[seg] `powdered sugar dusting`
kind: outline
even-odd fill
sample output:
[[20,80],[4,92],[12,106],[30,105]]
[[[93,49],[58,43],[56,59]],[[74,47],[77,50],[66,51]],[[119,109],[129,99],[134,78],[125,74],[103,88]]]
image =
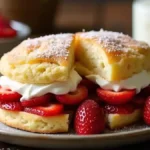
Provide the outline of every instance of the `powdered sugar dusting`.
[[26,41],[26,47],[29,48],[36,47],[40,46],[41,42],[39,40],[31,39],[33,40],[29,39]]
[[147,43],[137,41],[133,39],[129,36],[122,33],[109,31],[106,31],[102,29],[100,31],[96,31],[84,32],[80,35],[85,38],[92,39],[96,40],[99,44],[102,44],[100,45],[108,51],[106,52],[114,52],[118,51],[127,52],[132,51],[132,49],[136,47],[137,48],[142,48],[146,49],[150,48]]
[[73,35],[68,33],[69,34],[59,34],[46,36],[33,39],[29,39],[25,41],[25,44],[26,48],[33,48],[34,50],[34,52],[33,57],[40,58],[49,58],[53,56],[58,57],[62,57],[67,58],[68,54],[69,56],[69,51],[67,50],[70,46],[72,42],[73,38]]

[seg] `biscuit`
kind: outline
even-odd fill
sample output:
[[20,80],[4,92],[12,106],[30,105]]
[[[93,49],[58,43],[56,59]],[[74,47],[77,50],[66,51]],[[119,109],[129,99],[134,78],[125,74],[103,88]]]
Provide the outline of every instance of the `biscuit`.
[[106,114],[106,119],[107,125],[111,128],[109,129],[114,129],[121,128],[128,125],[132,124],[140,120],[142,116],[142,111],[139,109],[136,110],[130,114]]
[[11,51],[3,55],[0,62],[0,71],[3,75],[8,77],[13,80],[23,83],[36,84],[48,84],[54,82],[58,82],[65,81],[68,79],[70,72],[73,67],[74,61],[74,35],[72,34],[57,34],[55,35],[51,35],[38,38],[25,40]]
[[150,71],[150,62],[149,64],[150,56],[150,49],[149,45],[143,42],[140,42],[133,39],[129,36],[121,33],[101,30],[99,31],[93,31],[87,32],[77,33],[75,37],[76,49],[76,58],[77,62],[76,69],[80,74],[84,76],[88,75],[93,74],[99,75],[108,81],[118,81],[126,79],[144,70],[149,71]]
[[56,116],[45,117],[36,115],[21,111],[12,111],[8,110],[0,109],[0,121],[5,124],[14,128],[15,128],[31,132],[44,133],[53,133],[68,132],[69,126],[69,114],[63,114]]

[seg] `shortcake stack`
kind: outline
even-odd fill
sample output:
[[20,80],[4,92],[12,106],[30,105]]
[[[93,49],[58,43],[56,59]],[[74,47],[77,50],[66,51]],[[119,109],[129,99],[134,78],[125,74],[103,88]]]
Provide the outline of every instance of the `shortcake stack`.
[[[31,132],[44,133],[51,133],[68,132],[70,127],[71,127],[69,123],[71,117],[74,125],[73,128],[77,134],[98,134],[105,131],[106,125],[111,129],[121,128],[134,123],[140,120],[144,114],[144,119],[147,124],[150,125],[150,98],[145,102],[146,98],[150,95],[150,62],[150,46],[143,42],[136,41],[129,36],[121,33],[101,30],[97,31],[84,32],[73,34],[69,33],[52,35],[26,40],[9,52],[3,55],[0,61],[0,71],[2,75],[0,78],[0,121],[5,124],[12,127]],[[145,104],[144,112],[142,111]],[[73,116],[69,113],[72,112]]]
[[0,77],[0,121],[12,127],[32,132],[49,133],[68,132],[69,126],[69,115],[64,108],[64,104],[67,105],[76,104],[80,102],[86,98],[88,94],[87,88],[83,86],[78,86],[82,78],[80,76],[74,69],[74,46],[75,42],[73,34],[59,34],[55,35],[51,35],[38,38],[25,40],[11,51],[7,53],[1,58],[0,65],[0,72],[4,75]]
[[149,45],[143,42],[136,41],[129,36],[121,33],[101,30],[99,31],[94,31],[78,33],[76,35],[76,68],[79,73],[83,76],[99,85],[99,87],[97,90],[97,95],[99,96],[100,100],[104,102],[105,106],[104,107],[106,115],[106,118],[108,125],[111,129],[118,128],[131,124],[138,120],[141,116],[141,108],[137,107],[132,103],[133,99],[142,99],[137,95],[150,84],[150,62],[149,64],[150,56],[150,49]]

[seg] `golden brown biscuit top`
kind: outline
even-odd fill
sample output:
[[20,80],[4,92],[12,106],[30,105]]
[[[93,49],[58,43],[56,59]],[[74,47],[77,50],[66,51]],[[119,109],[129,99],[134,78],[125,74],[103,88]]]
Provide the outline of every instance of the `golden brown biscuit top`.
[[80,36],[87,39],[94,40],[104,48],[107,53],[113,53],[113,52],[117,54],[118,53],[128,53],[130,50],[130,52],[135,49],[150,49],[149,45],[143,42],[137,41],[133,39],[129,36],[122,33],[109,31],[106,31],[102,29],[99,31],[93,31],[80,33]]
[[7,57],[9,57],[9,62],[16,63],[26,63],[24,62],[31,63],[38,62],[38,61],[42,62],[44,61],[49,62],[53,62],[55,63],[60,62],[65,62],[69,56],[70,50],[71,49],[69,49],[73,41],[73,34],[67,33],[69,34],[62,34],[50,35],[32,39],[28,39],[24,41],[19,45],[16,47],[11,51],[7,53]]
[[42,51],[37,51],[34,55],[35,57],[50,58],[51,56],[62,57],[67,57],[69,52],[69,51],[66,50],[70,47],[70,46],[72,42],[73,37],[72,34],[58,34],[56,35],[51,35],[38,38],[33,39],[29,39],[25,41],[24,42],[27,49],[29,49],[29,51],[35,50],[39,48],[41,45],[41,49],[45,49],[43,51],[41,50]]

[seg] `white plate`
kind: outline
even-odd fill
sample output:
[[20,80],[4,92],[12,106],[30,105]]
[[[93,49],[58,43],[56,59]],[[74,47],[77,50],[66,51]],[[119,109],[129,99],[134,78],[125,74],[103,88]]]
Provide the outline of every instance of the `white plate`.
[[125,144],[131,144],[143,141],[149,138],[150,138],[150,128],[145,125],[136,125],[124,128],[124,129],[113,131],[106,131],[106,133],[96,135],[80,136],[76,135],[72,133],[66,134],[40,134],[27,132],[15,129],[4,125],[5,124],[0,123],[0,141],[6,142],[7,143],[20,145],[25,146],[43,148],[93,148],[100,147],[98,148],[106,147],[104,148],[110,147],[117,146]]

